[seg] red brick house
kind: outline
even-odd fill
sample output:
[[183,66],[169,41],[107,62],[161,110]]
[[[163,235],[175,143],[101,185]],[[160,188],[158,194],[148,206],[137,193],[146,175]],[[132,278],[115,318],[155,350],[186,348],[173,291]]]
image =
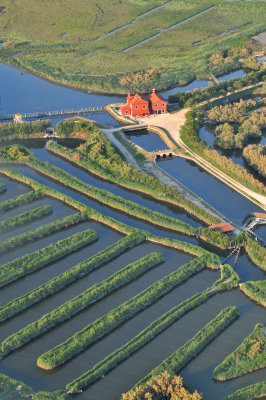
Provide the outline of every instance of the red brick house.
[[167,113],[167,101],[160,95],[155,93],[155,89],[153,89],[151,94],[148,97],[150,105],[150,113],[153,114],[163,114]]
[[149,115],[149,102],[136,93],[135,96],[130,96],[132,95],[128,94],[127,99],[127,101],[126,105],[120,106],[120,111],[123,116],[127,116],[128,115],[134,117],[144,117]]

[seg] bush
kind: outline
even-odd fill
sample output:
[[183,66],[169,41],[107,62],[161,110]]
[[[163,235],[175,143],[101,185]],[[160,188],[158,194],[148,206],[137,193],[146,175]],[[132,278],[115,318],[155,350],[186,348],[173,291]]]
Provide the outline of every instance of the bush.
[[261,398],[264,398],[266,394],[266,381],[262,382],[247,386],[243,388],[238,390],[232,394],[226,397],[225,400],[253,400]]

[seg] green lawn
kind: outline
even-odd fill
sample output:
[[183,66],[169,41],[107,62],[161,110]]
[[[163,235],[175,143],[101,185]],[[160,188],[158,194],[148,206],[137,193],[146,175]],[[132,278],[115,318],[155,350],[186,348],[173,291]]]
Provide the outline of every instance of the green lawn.
[[[240,43],[239,39],[247,39],[266,29],[265,18],[266,2],[256,1],[194,0],[172,0],[164,6],[138,18],[141,13],[168,2],[161,0],[115,0],[111,2],[104,0],[78,1],[66,0],[48,0],[37,3],[33,0],[3,0],[0,5],[5,8],[0,15],[0,39],[6,43],[0,47],[0,58],[14,62],[45,76],[63,83],[93,90],[124,93],[133,88],[145,92],[154,87],[160,89],[188,82],[195,78],[208,78],[210,74],[208,63],[208,57],[215,52],[228,49]],[[162,34],[124,53],[120,51],[159,32],[164,29]],[[215,7],[170,30],[166,28],[214,5]],[[94,40],[125,24],[129,25],[99,40]],[[148,70],[148,74],[134,74]],[[198,46],[193,45],[198,41]]]

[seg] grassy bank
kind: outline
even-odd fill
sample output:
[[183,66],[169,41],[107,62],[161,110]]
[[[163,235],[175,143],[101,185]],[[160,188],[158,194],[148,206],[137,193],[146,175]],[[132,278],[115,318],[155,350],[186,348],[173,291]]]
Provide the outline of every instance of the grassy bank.
[[7,338],[1,343],[1,357],[3,357],[46,332],[64,322],[89,306],[95,303],[138,277],[164,261],[164,257],[159,253],[152,253],[122,269],[109,277],[103,281],[94,285],[67,302],[41,317],[41,318],[28,325]]
[[188,279],[193,275],[202,270],[206,267],[206,262],[207,256],[203,256],[184,265],[177,270],[156,282],[143,291],[138,294],[134,297],[115,308],[107,314],[90,324],[80,331],[59,345],[43,354],[37,359],[37,364],[40,368],[47,369],[53,369],[66,362],[73,357],[86,349],[90,345],[137,314],[155,302],[161,297],[168,293],[175,287]]
[[0,287],[2,287],[43,267],[54,261],[59,259],[62,257],[75,251],[97,239],[97,235],[95,231],[89,229],[82,232],[77,233],[65,239],[61,240],[46,247],[11,261],[7,264],[1,265],[0,272]]
[[1,222],[0,223],[0,231],[1,233],[9,230],[15,229],[21,226],[29,223],[39,219],[49,214],[53,211],[52,207],[48,205],[44,205],[44,206],[39,207],[24,213],[22,213],[14,217],[5,220]]
[[226,264],[221,266],[220,271],[221,271],[221,275],[220,279],[216,281],[213,285],[213,288],[220,291],[230,290],[230,289],[238,287],[240,282],[240,278],[239,276],[229,264]]
[[249,281],[242,283],[240,286],[240,290],[253,300],[257,302],[259,304],[265,307],[266,307],[266,281]]
[[251,334],[247,337],[244,340],[237,349],[228,356],[214,369],[213,374],[213,379],[220,381],[224,381],[238,377],[252,372],[259,369],[266,367],[266,349],[265,328],[263,324],[257,324]]
[[0,184],[0,194],[5,192],[7,189],[6,190],[6,185],[1,183]]
[[0,323],[12,317],[28,308],[32,305],[54,294],[63,289],[70,284],[109,262],[131,248],[145,240],[145,236],[138,232],[137,232],[123,238],[86,260],[70,268],[66,271],[60,274],[46,283],[20,297],[13,300],[0,308]]
[[239,316],[239,311],[237,307],[233,306],[226,308],[222,311],[213,319],[200,330],[198,331],[196,335],[189,340],[181,347],[175,352],[163,361],[159,366],[154,369],[140,381],[138,382],[136,386],[142,385],[149,380],[153,378],[157,375],[162,373],[165,371],[169,372],[171,375],[175,375],[192,359],[216,337],[222,331]]
[[[15,399],[30,397],[31,394],[33,394],[33,389],[22,382],[12,378],[8,376],[1,373],[0,376],[0,396],[4,399]],[[20,390],[17,390],[18,387],[20,387]]]
[[247,238],[247,240],[245,248],[248,256],[254,264],[255,264],[260,268],[265,271],[266,271],[266,249],[262,247],[259,243],[250,238]]

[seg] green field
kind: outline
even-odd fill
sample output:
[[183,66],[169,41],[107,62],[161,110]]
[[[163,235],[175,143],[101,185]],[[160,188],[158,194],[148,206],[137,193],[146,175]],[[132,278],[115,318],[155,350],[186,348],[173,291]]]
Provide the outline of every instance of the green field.
[[[111,3],[106,0],[85,2],[80,0],[74,2],[61,0],[41,2],[16,0],[3,0],[1,4],[0,23],[0,41],[5,42],[0,48],[0,58],[6,61],[16,63],[28,69],[62,83],[96,91],[124,93],[133,88],[143,92],[147,91],[154,87],[161,89],[185,83],[195,78],[209,78],[211,72],[219,72],[209,64],[209,58],[214,52],[228,50],[239,45],[253,36],[265,30],[265,17],[266,5],[265,1],[255,1],[195,0],[172,0],[168,2],[161,0],[152,0],[141,2],[137,0],[116,0]],[[162,31],[160,35],[124,52],[123,50]],[[226,66],[228,70],[239,67],[239,63],[230,63]],[[167,29],[173,25],[190,17],[194,17],[169,30]],[[106,36],[110,32],[127,24],[124,28]],[[160,5],[160,9],[155,9],[149,13],[140,15]],[[201,15],[195,16],[198,12],[205,10]]]

